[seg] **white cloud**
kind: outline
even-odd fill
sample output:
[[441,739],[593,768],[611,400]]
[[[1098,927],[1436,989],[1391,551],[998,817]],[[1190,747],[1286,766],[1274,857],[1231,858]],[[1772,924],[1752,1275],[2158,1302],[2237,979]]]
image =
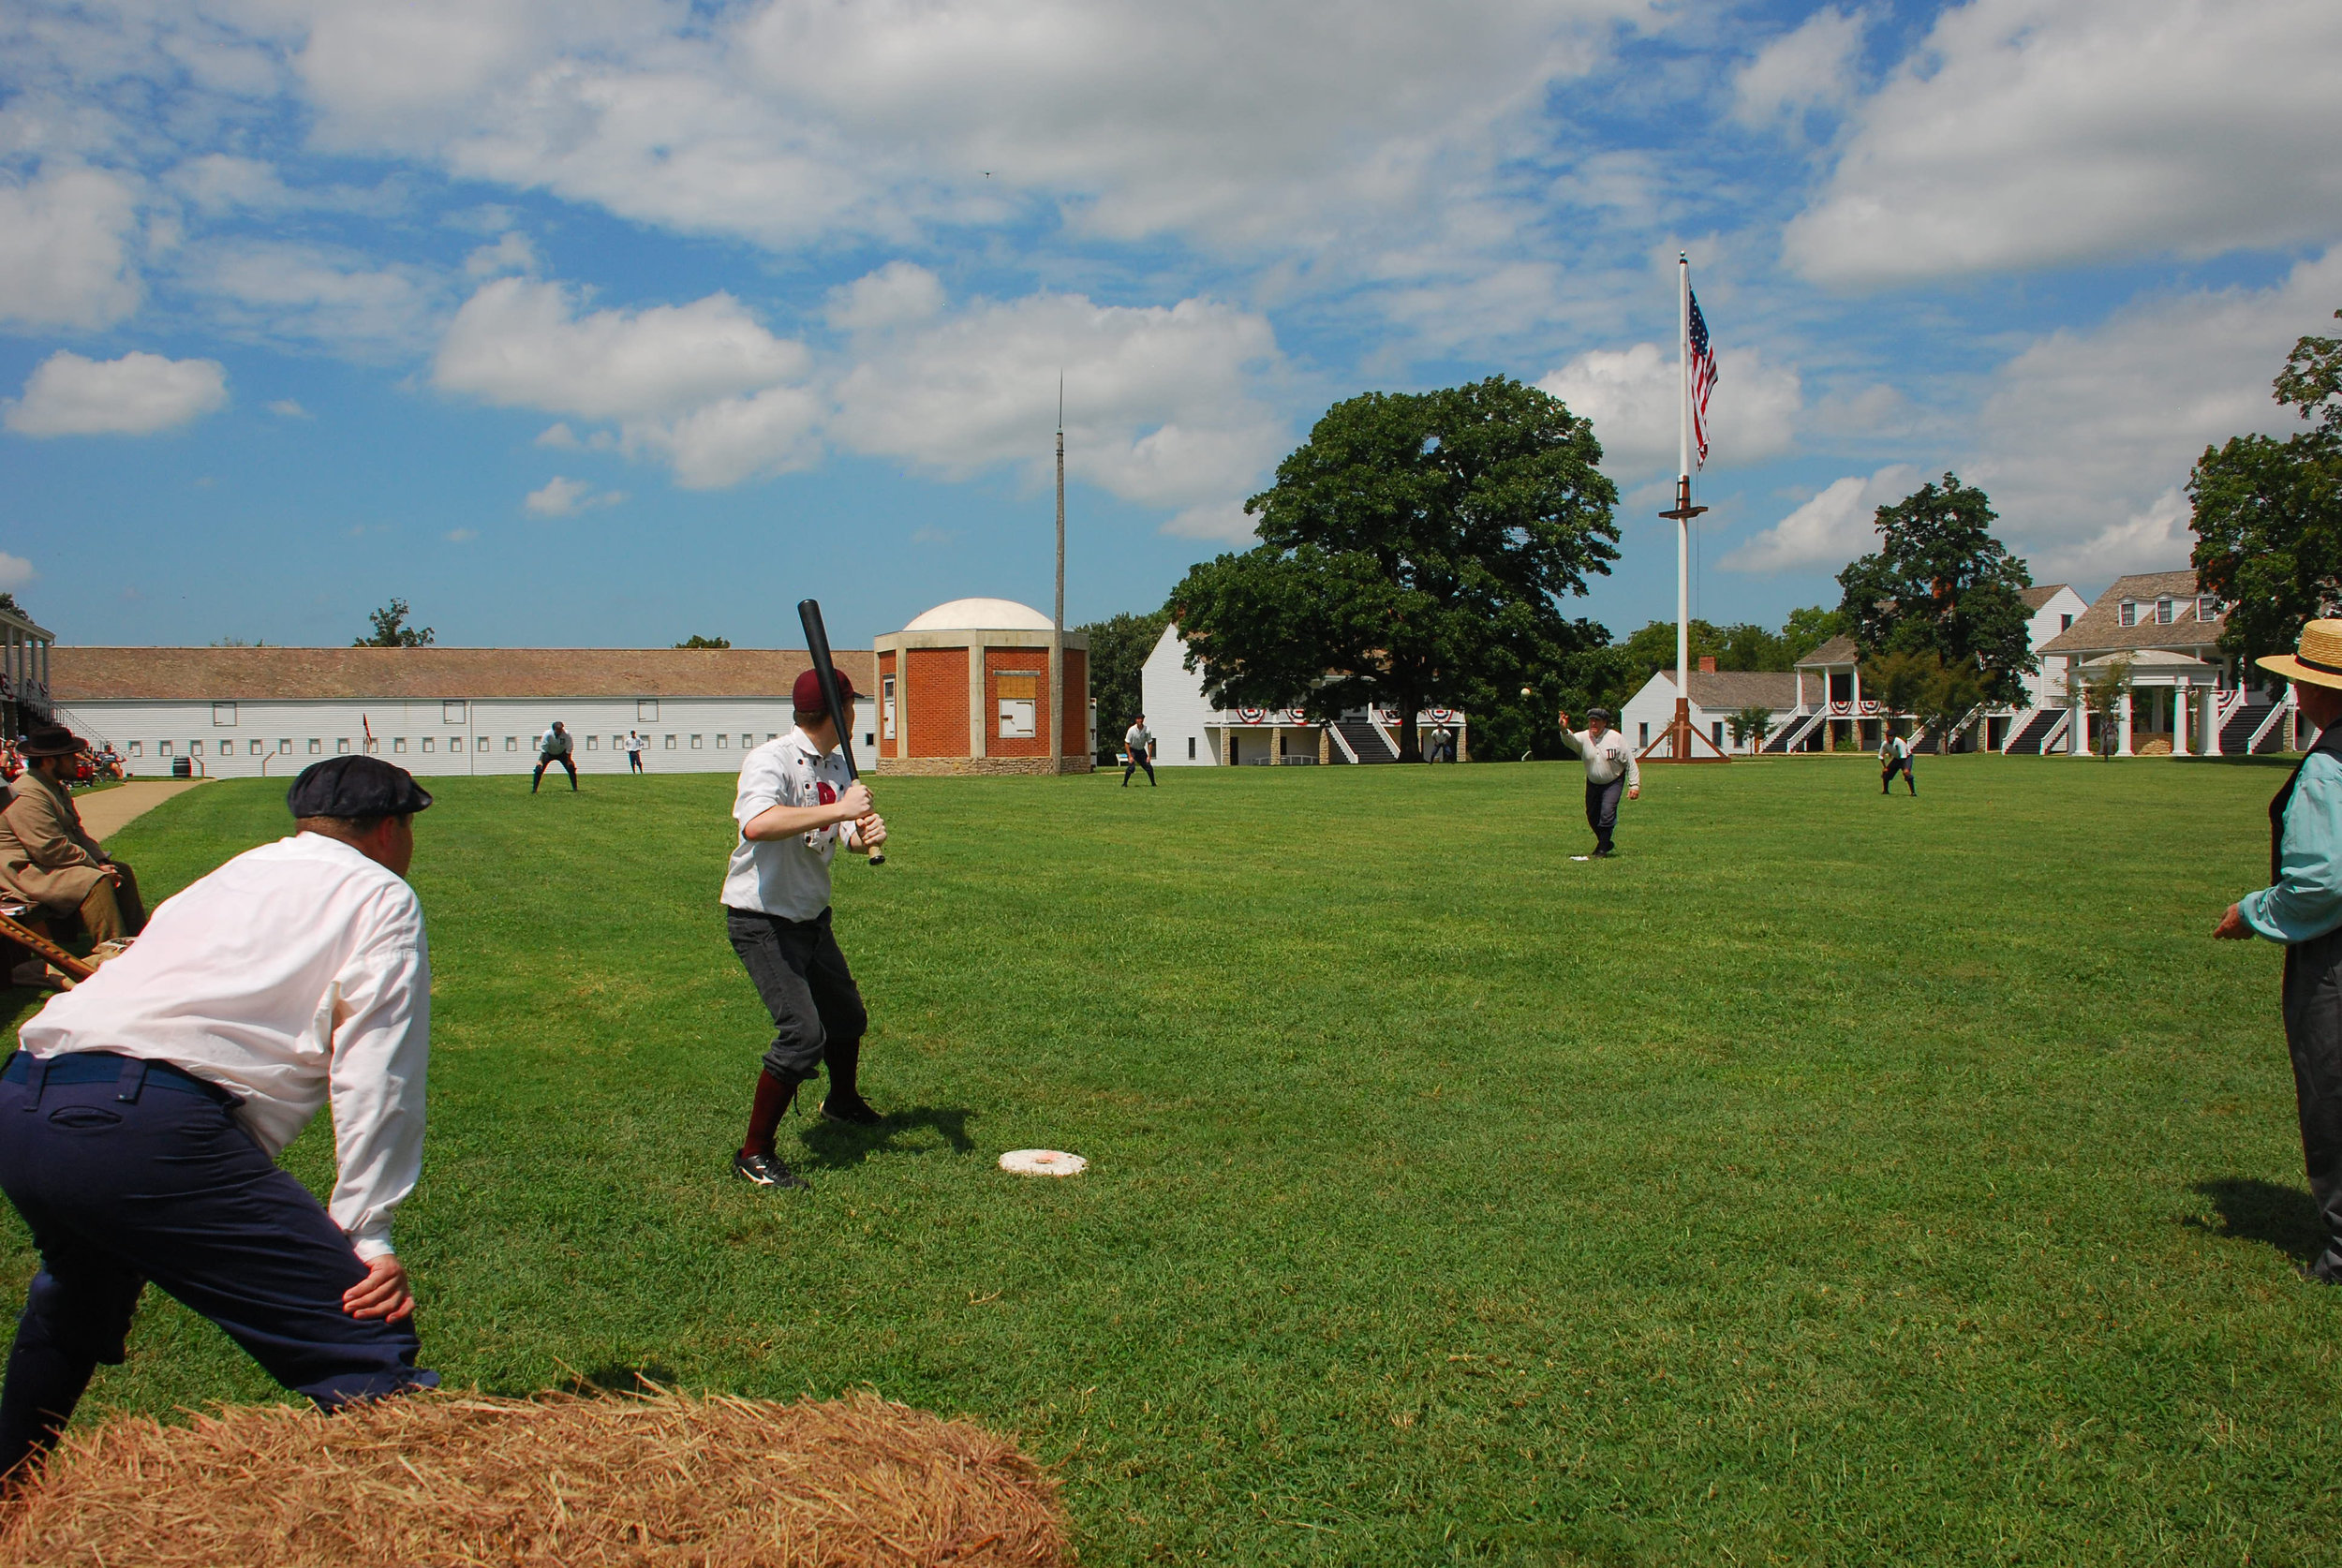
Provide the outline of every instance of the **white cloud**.
[[2332,238],[2342,201],[2342,164],[2320,152],[2342,141],[2342,8],[2328,0],[2260,0],[2245,7],[2191,0],[1973,0],[1948,9],[1883,87],[1855,109],[1856,128],[1823,195],[1787,228],[1788,259],[1814,279],[1859,285],[2133,256],[2196,255]]
[[125,318],[140,306],[142,289],[127,250],[136,224],[136,195],[129,182],[113,174],[83,169],[51,173],[27,185],[0,178],[0,321],[29,328],[103,328]]
[[0,551],[0,589],[13,591],[28,584],[37,574],[30,562],[24,558]]
[[216,324],[236,334],[280,342],[313,343],[362,357],[408,354],[427,343],[433,323],[444,305],[438,278],[416,267],[380,264],[359,253],[317,246],[258,241],[230,241],[193,249],[180,268],[179,282],[200,297]]
[[272,401],[265,405],[268,411],[284,418],[294,419],[308,419],[314,417],[296,400],[288,398]]
[[1233,499],[1224,502],[1205,504],[1184,510],[1163,525],[1162,533],[1174,537],[1242,544],[1256,542],[1257,519],[1244,511],[1242,500]]
[[506,231],[495,244],[475,249],[467,259],[466,271],[468,275],[478,278],[511,274],[533,275],[541,270],[541,260],[530,241],[518,231]]
[[1865,18],[1832,7],[1818,11],[1793,31],[1768,43],[1734,79],[1734,117],[1742,124],[1762,127],[1786,115],[1844,102],[1853,92],[1853,72],[1865,30]]
[[2270,383],[2299,335],[2334,331],[2333,310],[2342,298],[2342,248],[2297,265],[2283,281],[2263,289],[2231,288],[2144,297],[2087,332],[2060,331],[2041,337],[2001,366],[1977,422],[1977,451],[1960,467],[1964,478],[1986,487],[2002,517],[2002,537],[2043,572],[2086,576],[2174,567],[2187,552],[2167,526],[2169,500],[2206,445],[2255,430],[2287,434],[2302,426],[2271,397]]
[[1278,359],[1273,333],[1265,318],[1223,303],[1192,298],[1165,309],[1098,305],[1081,295],[1045,293],[1009,302],[984,302],[950,318],[863,345],[864,358],[841,381],[831,437],[852,451],[891,456],[951,479],[1004,464],[1020,464],[1037,483],[1051,466],[1060,375],[1063,374],[1069,472],[1128,500],[1178,507],[1223,503],[1246,492],[1284,448],[1285,426],[1253,396],[1253,378]]
[[557,422],[539,434],[534,442],[538,446],[551,449],[571,451],[581,450],[583,444],[566,422]]
[[447,532],[444,537],[449,542],[459,543],[470,542],[478,538],[477,530],[467,528],[456,528]]
[[896,327],[927,319],[941,313],[945,300],[941,284],[933,273],[912,263],[897,260],[830,292],[826,319],[834,328],[852,332]]
[[[1604,451],[1604,467],[1615,477],[1635,479],[1660,467],[1675,472],[1679,449],[1680,373],[1674,351],[1647,341],[1623,350],[1590,350],[1539,379],[1538,387],[1564,402],[1573,412],[1591,419]],[[1801,403],[1801,379],[1795,371],[1767,363],[1756,349],[1724,349],[1718,355],[1718,380],[1710,400],[1711,468],[1719,470],[1772,457],[1790,449]]]
[[[556,476],[541,488],[528,494],[524,500],[524,509],[530,515],[543,517],[566,517],[586,510],[618,505],[628,498],[624,492],[597,490],[590,482]],[[459,531],[469,537],[469,531]]]
[[748,396],[724,398],[673,420],[644,422],[627,427],[627,448],[657,451],[669,460],[678,483],[692,489],[724,488],[747,480],[809,466],[819,460],[818,429],[826,408],[814,392],[801,387],[778,386]]
[[1717,564],[1726,570],[1764,574],[1794,569],[1836,568],[1877,547],[1875,522],[1876,508],[1902,500],[1917,484],[1917,470],[1905,464],[1882,468],[1869,477],[1850,476],[1839,479],[1771,527],[1762,531],[1723,557]]
[[21,435],[38,437],[102,434],[144,435],[177,428],[222,407],[227,400],[224,368],[211,360],[176,361],[137,350],[111,361],[95,361],[69,351],[58,351],[37,366],[27,380],[22,397],[7,406],[6,427]]
[[504,277],[482,286],[458,311],[438,348],[432,377],[438,388],[502,406],[529,407],[588,419],[643,421],[679,416],[710,403],[800,377],[810,363],[803,345],[773,336],[732,295],[718,292],[685,305],[577,314],[584,297],[557,283]]

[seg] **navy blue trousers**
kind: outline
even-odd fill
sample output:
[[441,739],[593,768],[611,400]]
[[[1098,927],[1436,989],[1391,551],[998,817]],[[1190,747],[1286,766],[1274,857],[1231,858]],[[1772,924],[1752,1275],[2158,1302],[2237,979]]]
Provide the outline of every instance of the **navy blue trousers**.
[[1625,786],[1623,776],[1605,783],[1598,783],[1589,780],[1586,785],[1586,818],[1596,836],[1598,851],[1610,852],[1621,801]]
[[345,1235],[308,1191],[269,1159],[231,1115],[224,1092],[198,1092],[126,1058],[96,1054],[83,1060],[115,1070],[107,1080],[68,1084],[0,1081],[0,1188],[28,1225],[40,1256],[0,1390],[0,1473],[53,1442],[98,1364],[121,1364],[136,1304],[148,1281],[218,1325],[282,1384],[327,1408],[438,1383],[436,1374],[416,1368],[420,1343],[412,1324],[354,1319],[342,1309],[341,1294],[366,1275]]

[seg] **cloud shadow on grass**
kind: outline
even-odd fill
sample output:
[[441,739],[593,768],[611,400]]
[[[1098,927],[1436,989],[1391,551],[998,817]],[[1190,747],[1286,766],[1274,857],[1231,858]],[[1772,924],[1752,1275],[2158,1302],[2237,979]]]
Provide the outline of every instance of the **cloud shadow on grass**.
[[923,1146],[900,1146],[897,1141],[904,1135],[926,1129],[940,1135],[955,1155],[971,1154],[976,1146],[966,1131],[966,1122],[976,1114],[971,1107],[922,1107],[887,1115],[880,1127],[865,1130],[818,1119],[800,1135],[804,1144],[815,1158],[808,1163],[817,1168],[837,1169],[853,1166],[881,1152],[922,1153],[928,1150]]
[[2269,1245],[2305,1265],[2324,1250],[2324,1227],[2313,1198],[2304,1190],[2253,1178],[2222,1177],[2197,1182],[2190,1190],[2213,1204],[2221,1223],[2191,1216],[2184,1223],[2232,1238]]

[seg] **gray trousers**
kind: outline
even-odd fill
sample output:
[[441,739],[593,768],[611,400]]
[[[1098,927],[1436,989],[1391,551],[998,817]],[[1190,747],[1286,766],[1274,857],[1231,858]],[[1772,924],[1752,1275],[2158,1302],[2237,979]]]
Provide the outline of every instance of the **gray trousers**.
[[1597,848],[1606,851],[1610,850],[1621,800],[1626,782],[1623,776],[1607,783],[1586,782],[1586,817],[1597,838]]
[[2296,1083],[2298,1113],[2308,1182],[2326,1231],[2326,1249],[2311,1269],[2320,1278],[2342,1283],[2342,929],[2287,948],[2282,992],[2283,1019]]
[[867,1027],[867,1015],[857,987],[833,933],[830,909],[812,921],[793,922],[758,911],[727,909],[727,932],[777,1029],[764,1058],[765,1071],[791,1084],[809,1078],[831,1052],[856,1048]]

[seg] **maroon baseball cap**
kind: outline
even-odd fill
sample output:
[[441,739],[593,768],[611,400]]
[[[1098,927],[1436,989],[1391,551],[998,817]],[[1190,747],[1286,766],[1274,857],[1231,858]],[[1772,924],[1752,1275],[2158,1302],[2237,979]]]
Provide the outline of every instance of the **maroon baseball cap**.
[[[793,706],[798,710],[816,712],[822,711],[824,705],[817,669],[809,668],[796,678],[793,690]],[[850,703],[857,696],[849,676],[832,667],[841,700]]]

